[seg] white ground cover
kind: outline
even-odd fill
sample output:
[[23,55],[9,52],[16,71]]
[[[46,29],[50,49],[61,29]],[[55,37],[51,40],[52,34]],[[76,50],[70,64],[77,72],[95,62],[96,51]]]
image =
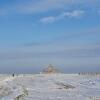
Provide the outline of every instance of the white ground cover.
[[13,77],[9,75],[0,75],[0,100],[100,100],[100,76],[92,75],[87,75],[69,74],[50,74],[52,75],[46,74],[38,74],[34,75],[31,74],[27,75],[20,75]]

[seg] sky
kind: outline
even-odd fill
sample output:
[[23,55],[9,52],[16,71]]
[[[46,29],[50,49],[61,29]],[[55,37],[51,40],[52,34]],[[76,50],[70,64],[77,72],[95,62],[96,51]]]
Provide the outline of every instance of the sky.
[[0,73],[35,73],[39,72],[49,64],[51,64],[55,66],[63,72],[67,73],[80,72],[96,72],[100,71],[100,0],[0,0]]

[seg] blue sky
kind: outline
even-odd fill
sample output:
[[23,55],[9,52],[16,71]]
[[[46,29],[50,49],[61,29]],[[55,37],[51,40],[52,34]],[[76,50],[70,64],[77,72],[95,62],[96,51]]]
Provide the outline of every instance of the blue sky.
[[96,71],[100,70],[100,0],[0,0],[0,72],[3,73],[21,72],[25,73],[34,72],[38,72],[48,64],[52,64],[56,66],[61,70],[65,72],[71,72],[92,71]]

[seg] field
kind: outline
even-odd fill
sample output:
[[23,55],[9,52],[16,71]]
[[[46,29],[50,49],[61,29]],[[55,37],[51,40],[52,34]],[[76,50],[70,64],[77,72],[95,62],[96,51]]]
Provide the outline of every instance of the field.
[[100,100],[100,76],[98,75],[87,75],[69,74],[21,74],[19,75],[15,75],[14,77],[11,75],[0,75],[0,100]]

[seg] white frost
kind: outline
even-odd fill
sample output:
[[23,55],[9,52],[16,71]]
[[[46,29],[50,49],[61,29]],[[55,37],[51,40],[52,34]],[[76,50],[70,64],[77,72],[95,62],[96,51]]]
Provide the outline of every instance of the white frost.
[[40,74],[34,75],[28,74],[30,75],[20,75],[13,77],[9,75],[0,75],[0,100],[100,100],[100,76],[88,75],[69,74]]

